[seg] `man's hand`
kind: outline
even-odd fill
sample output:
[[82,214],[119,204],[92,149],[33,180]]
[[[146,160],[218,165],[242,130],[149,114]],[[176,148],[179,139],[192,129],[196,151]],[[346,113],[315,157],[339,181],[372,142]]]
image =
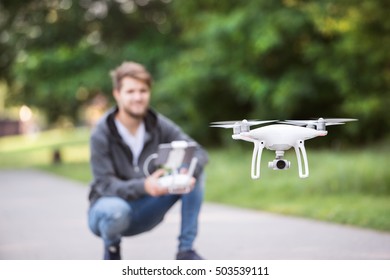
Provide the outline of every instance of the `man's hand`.
[[145,186],[145,190],[149,195],[154,196],[159,196],[164,195],[168,193],[168,189],[161,188],[161,187],[158,182],[159,177],[163,176],[165,171],[163,169],[159,169],[146,178],[144,188]]
[[[190,187],[191,191],[192,191],[195,185],[196,181],[197,180],[193,177],[191,177],[190,182]],[[185,168],[181,168],[180,171],[181,174],[186,174],[188,171],[189,170]]]
[[[158,179],[162,176],[163,176],[165,172],[163,169],[159,169],[146,178],[145,183],[145,190],[149,195],[154,196],[159,196],[164,195],[169,193],[169,188],[162,188],[159,184]],[[196,182],[196,178],[192,177],[190,179],[189,185],[191,192],[194,187]],[[187,169],[181,169],[179,173],[183,174],[187,173]]]

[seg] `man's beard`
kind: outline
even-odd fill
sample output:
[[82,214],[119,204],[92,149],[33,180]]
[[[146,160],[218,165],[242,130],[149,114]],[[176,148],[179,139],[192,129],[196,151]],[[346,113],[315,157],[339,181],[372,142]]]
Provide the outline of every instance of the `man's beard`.
[[145,112],[139,113],[135,113],[130,110],[129,110],[125,108],[124,107],[124,112],[129,116],[133,118],[138,120],[142,120],[145,117],[147,110],[143,111]]

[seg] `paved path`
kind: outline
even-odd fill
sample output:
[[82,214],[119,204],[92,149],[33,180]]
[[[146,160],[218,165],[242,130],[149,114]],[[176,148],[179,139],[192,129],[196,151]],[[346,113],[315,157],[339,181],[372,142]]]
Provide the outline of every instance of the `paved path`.
[[[359,259],[390,259],[390,234],[386,233],[298,218],[287,217],[263,212],[247,210],[215,204],[205,203],[200,219],[200,232],[195,247],[205,258],[218,260],[241,259],[284,260],[294,259],[305,260],[320,259],[324,260]],[[87,198],[88,188],[82,184],[40,171],[27,169],[28,170],[0,170],[0,259],[18,259],[63,260],[100,259],[102,255],[102,242],[89,231],[86,223],[86,215],[88,204]],[[150,232],[135,237],[123,239],[122,254],[124,259],[173,259],[176,252],[177,236],[179,228],[179,204],[168,213],[164,222]]]

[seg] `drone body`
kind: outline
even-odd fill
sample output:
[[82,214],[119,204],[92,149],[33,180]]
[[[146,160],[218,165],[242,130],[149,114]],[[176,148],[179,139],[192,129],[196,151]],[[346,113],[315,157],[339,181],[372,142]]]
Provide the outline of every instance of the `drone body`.
[[244,132],[239,135],[233,135],[232,138],[235,139],[242,139],[247,137],[253,140],[263,141],[267,149],[276,151],[277,150],[287,150],[296,145],[297,141],[303,141],[319,136],[323,136],[327,135],[327,131],[321,131],[308,128],[282,124],[274,124],[254,129],[248,132]]
[[327,136],[326,126],[344,124],[344,122],[355,121],[355,119],[323,119],[321,118],[317,120],[303,121],[284,121],[283,124],[274,124],[250,130],[250,126],[274,122],[277,121],[251,121],[243,120],[241,121],[215,122],[211,124],[212,127],[233,128],[233,133],[232,138],[236,140],[242,140],[255,143],[252,158],[252,162],[251,175],[252,179],[256,179],[260,178],[260,165],[263,148],[275,151],[275,161],[269,162],[268,167],[277,170],[281,170],[288,169],[291,165],[289,161],[283,159],[285,151],[294,147],[297,156],[299,176],[303,178],[309,177],[309,172],[307,156],[304,144],[304,141],[310,139],[320,136]]

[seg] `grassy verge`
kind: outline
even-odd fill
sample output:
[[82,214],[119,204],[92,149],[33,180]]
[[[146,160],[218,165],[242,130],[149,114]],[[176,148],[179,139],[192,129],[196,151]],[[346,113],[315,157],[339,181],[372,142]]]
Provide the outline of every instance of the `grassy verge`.
[[60,150],[62,159],[66,164],[76,162],[84,162],[88,161],[89,155],[88,143],[89,131],[87,128],[78,128],[80,129],[57,130],[53,130],[41,133],[30,135],[20,136],[0,137],[0,168],[15,168],[28,167],[45,166],[50,165],[53,159],[53,152],[56,150]]
[[290,215],[295,215],[335,222],[390,231],[390,175],[387,169],[388,155],[382,151],[371,150],[342,152],[309,150],[310,176],[305,179],[299,179],[294,153],[287,153],[287,158],[291,160],[293,167],[285,171],[276,171],[266,168],[266,162],[273,159],[273,153],[265,153],[262,168],[261,180],[250,180],[250,166],[251,154],[244,150],[231,150],[227,152],[219,151],[211,152],[213,162],[208,168],[208,188],[207,199],[213,201]]
[[[294,215],[334,222],[382,230],[390,232],[390,174],[388,170],[388,149],[369,149],[349,151],[308,150],[310,176],[306,179],[299,179],[295,156],[293,152],[286,153],[286,158],[292,162],[292,168],[285,171],[274,171],[267,168],[267,162],[273,159],[273,152],[265,151],[263,155],[261,180],[254,180],[250,179],[251,146],[246,147],[238,147],[214,150],[210,150],[210,162],[207,168],[207,183],[206,200],[248,208],[257,209],[289,215]],[[92,179],[88,162],[89,155],[88,142],[88,130],[45,132],[34,138],[22,137],[0,138],[0,168],[37,167],[87,184]],[[63,159],[63,164],[57,165],[50,164],[53,148],[60,148]]]

